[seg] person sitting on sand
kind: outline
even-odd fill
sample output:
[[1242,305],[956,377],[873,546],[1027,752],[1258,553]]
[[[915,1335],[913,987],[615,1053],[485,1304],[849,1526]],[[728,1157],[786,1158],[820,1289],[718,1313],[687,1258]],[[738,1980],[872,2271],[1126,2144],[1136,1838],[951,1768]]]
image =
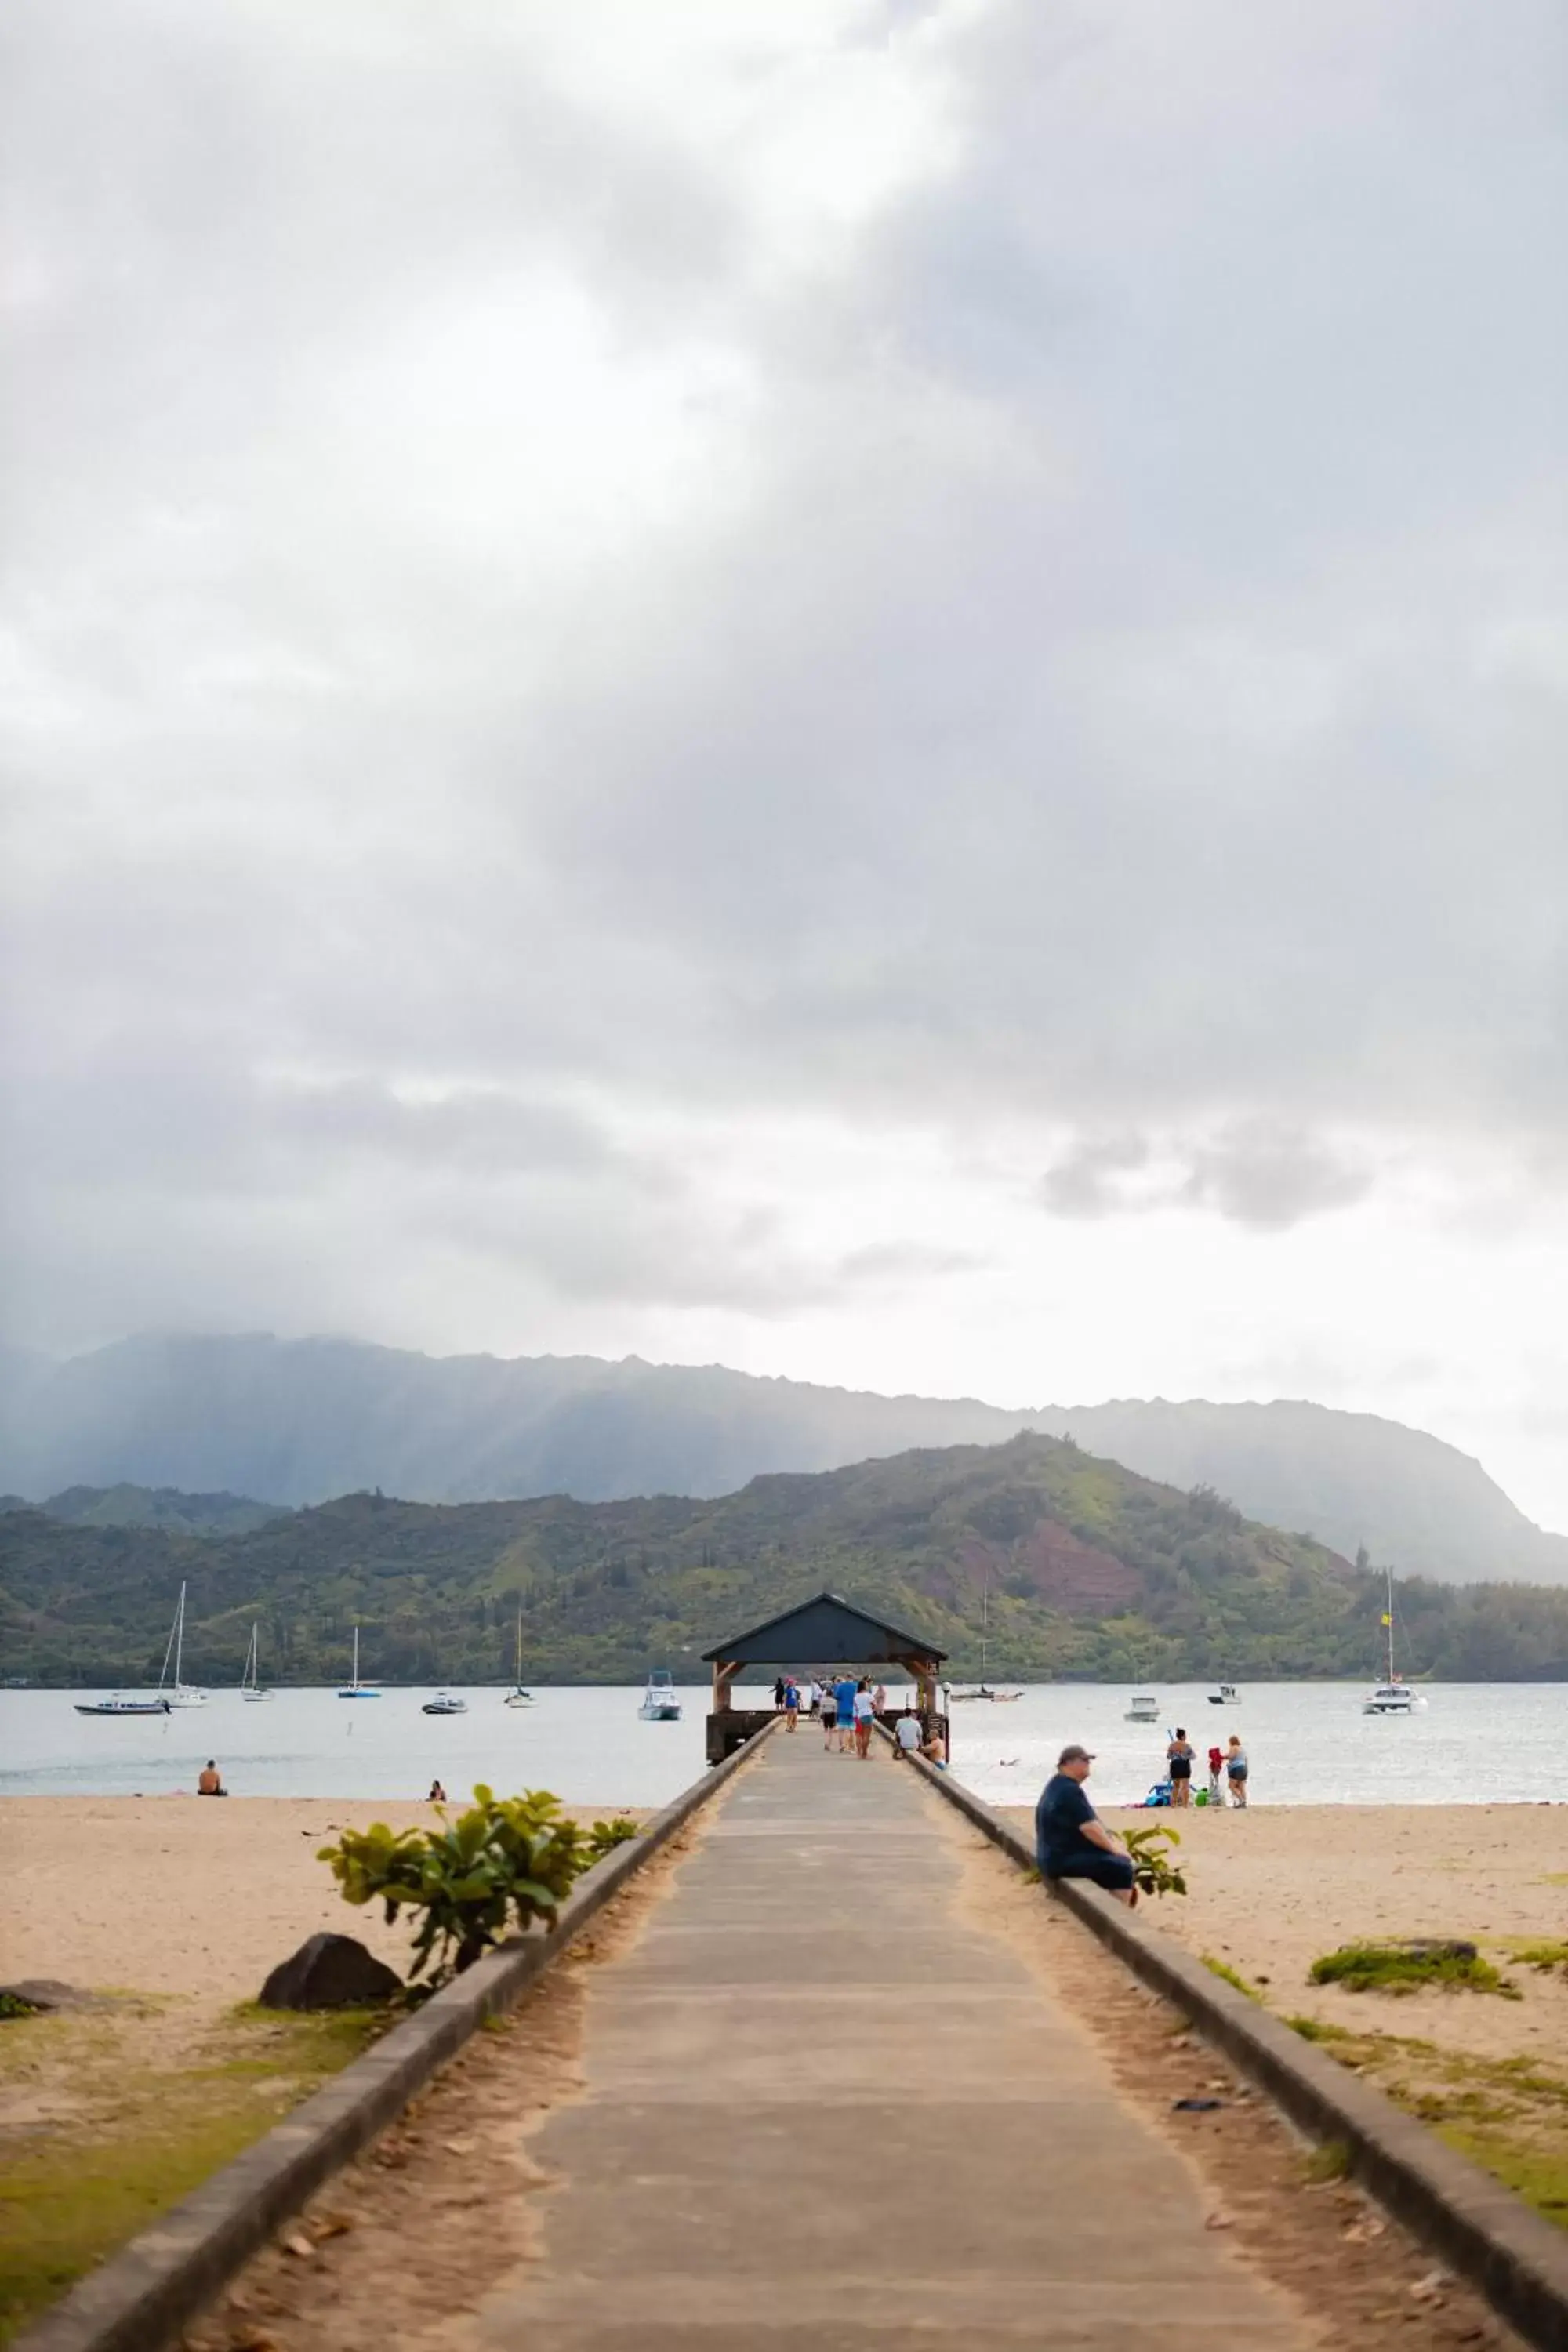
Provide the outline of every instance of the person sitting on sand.
[[923,1734],[919,1717],[911,1714],[900,1716],[895,1727],[895,1757],[918,1752],[922,1745]]
[[1231,1805],[1238,1809],[1245,1809],[1247,1803],[1248,1762],[1238,1736],[1232,1734],[1229,1739],[1226,1765]]
[[447,1793],[439,1778],[433,1780],[426,1801],[435,1804],[444,1804],[447,1801]]
[[1057,1772],[1045,1787],[1036,1810],[1037,1860],[1043,1878],[1084,1877],[1106,1889],[1130,1907],[1137,1904],[1132,1859],[1118,1850],[1120,1841],[1101,1824],[1082,1786],[1089,1775],[1094,1756],[1079,1744],[1070,1744],[1060,1752]]
[[223,1797],[227,1794],[214,1759],[210,1759],[198,1776],[197,1793],[201,1796]]

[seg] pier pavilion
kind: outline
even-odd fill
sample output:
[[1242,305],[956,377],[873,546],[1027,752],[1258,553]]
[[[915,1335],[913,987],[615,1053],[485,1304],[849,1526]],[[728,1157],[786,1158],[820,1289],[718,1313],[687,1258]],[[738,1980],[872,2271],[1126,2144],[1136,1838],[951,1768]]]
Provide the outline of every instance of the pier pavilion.
[[[773,1717],[774,1709],[738,1709],[731,1705],[731,1683],[748,1666],[811,1673],[832,1667],[895,1667],[908,1674],[917,1686],[916,1708],[928,1732],[935,1726],[947,1744],[947,1717],[940,1704],[939,1672],[947,1654],[923,1637],[894,1626],[826,1590],[757,1627],[733,1636],[703,1655],[712,1668],[712,1706],[707,1720],[707,1761],[719,1764]],[[910,1709],[889,1709],[889,1722]]]

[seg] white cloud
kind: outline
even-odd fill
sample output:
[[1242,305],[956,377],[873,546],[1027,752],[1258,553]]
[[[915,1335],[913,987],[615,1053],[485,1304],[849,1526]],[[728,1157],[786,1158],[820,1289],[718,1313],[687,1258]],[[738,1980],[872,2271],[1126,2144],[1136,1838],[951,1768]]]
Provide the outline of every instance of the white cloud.
[[1559,21],[1542,0],[1325,5],[1296,19],[1221,0],[1043,12],[1016,0],[754,0],[315,8],[62,0],[8,25],[0,664],[10,877],[6,1064],[18,1109],[7,1219],[16,1335],[64,1346],[146,1322],[331,1325],[431,1345],[599,1347],[1016,1397],[1292,1384],[1474,1433],[1568,1517],[1551,1444],[1564,1370],[1533,1338],[1559,1281],[1564,1110],[1565,330],[1546,231],[1568,198]]

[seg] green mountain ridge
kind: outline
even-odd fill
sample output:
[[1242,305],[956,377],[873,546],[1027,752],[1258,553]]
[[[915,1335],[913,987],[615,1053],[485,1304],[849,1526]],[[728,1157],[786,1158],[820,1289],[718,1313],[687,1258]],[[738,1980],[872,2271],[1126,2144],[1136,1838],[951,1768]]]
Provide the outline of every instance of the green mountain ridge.
[[339,1339],[283,1339],[257,1334],[133,1337],[58,1364],[0,1346],[0,1485],[34,1498],[81,1484],[237,1495],[297,1507],[376,1486],[422,1503],[458,1503],[566,1493],[588,1503],[663,1493],[719,1498],[767,1472],[819,1472],[916,1448],[1003,1443],[1023,1430],[1066,1435],[1146,1476],[1181,1486],[1210,1485],[1256,1520],[1310,1530],[1348,1557],[1362,1547],[1403,1572],[1461,1582],[1496,1579],[1568,1584],[1568,1539],[1536,1528],[1472,1458],[1434,1436],[1385,1419],[1287,1399],[1263,1402],[1144,1400],[1004,1409],[970,1398],[889,1396],[702,1367],[578,1357],[433,1357]]
[[[927,1634],[948,1652],[956,1677],[977,1671],[983,1595],[989,1593],[991,1671],[1032,1678],[1367,1675],[1378,1665],[1383,1581],[1311,1538],[1249,1521],[1211,1489],[1178,1492],[1061,1440],[1026,1434],[1005,1444],[918,1451],[829,1472],[763,1475],[730,1496],[582,1504],[568,1496],[437,1507],[362,1493],[219,1537],[153,1527],[64,1524],[31,1508],[0,1517],[0,1647],[6,1673],[54,1684],[139,1683],[155,1676],[179,1581],[189,1581],[186,1672],[211,1684],[236,1681],[254,1617],[271,1679],[321,1685],[342,1677],[357,1621],[366,1673],[384,1681],[500,1682],[511,1674],[516,1612],[523,1612],[526,1675],[541,1681],[634,1681],[656,1664],[700,1680],[703,1648],[826,1586]],[[1398,1587],[1402,1646],[1411,1671],[1469,1679],[1568,1679],[1568,1594],[1526,1586],[1454,1588],[1408,1579]]]

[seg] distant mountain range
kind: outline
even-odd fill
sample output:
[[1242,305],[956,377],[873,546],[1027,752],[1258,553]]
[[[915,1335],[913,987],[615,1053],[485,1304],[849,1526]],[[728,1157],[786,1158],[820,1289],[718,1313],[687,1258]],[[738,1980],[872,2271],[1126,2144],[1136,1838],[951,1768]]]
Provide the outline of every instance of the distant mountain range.
[[[271,1679],[329,1685],[346,1671],[353,1626],[360,1624],[365,1672],[391,1682],[499,1682],[510,1675],[521,1612],[528,1676],[551,1681],[633,1681],[657,1664],[700,1682],[703,1648],[826,1586],[937,1642],[958,1678],[978,1671],[983,1622],[993,1675],[1125,1680],[1375,1675],[1381,1660],[1384,1582],[1311,1539],[1250,1522],[1215,1494],[1161,1486],[1070,1443],[1026,1434],[998,1445],[919,1451],[812,1475],[767,1475],[717,1501],[670,1497],[586,1504],[562,1497],[433,1507],[361,1493],[243,1531],[200,1537],[154,1526],[64,1522],[30,1509],[0,1516],[0,1642],[10,1672],[41,1683],[145,1683],[156,1675],[180,1582],[189,1582],[184,1664],[195,1679],[235,1684],[254,1621]],[[1568,1679],[1568,1592],[1510,1584],[1458,1589],[1413,1580],[1395,1588],[1401,1655],[1411,1670],[1458,1680]]]
[[588,1502],[668,1493],[701,1498],[731,1493],[760,1474],[823,1470],[914,1448],[1002,1443],[1022,1431],[1063,1435],[1158,1481],[1213,1487],[1254,1518],[1314,1534],[1333,1550],[1441,1580],[1568,1582],[1568,1539],[1535,1528],[1475,1461],[1437,1439],[1394,1422],[1296,1402],[1123,1402],[1007,1410],[970,1400],[890,1397],[704,1368],[573,1358],[431,1357],[339,1339],[247,1336],[134,1338],[58,1364],[17,1350],[0,1351],[0,1486],[31,1497],[127,1485],[303,1507],[361,1488],[436,1504],[563,1494]]

